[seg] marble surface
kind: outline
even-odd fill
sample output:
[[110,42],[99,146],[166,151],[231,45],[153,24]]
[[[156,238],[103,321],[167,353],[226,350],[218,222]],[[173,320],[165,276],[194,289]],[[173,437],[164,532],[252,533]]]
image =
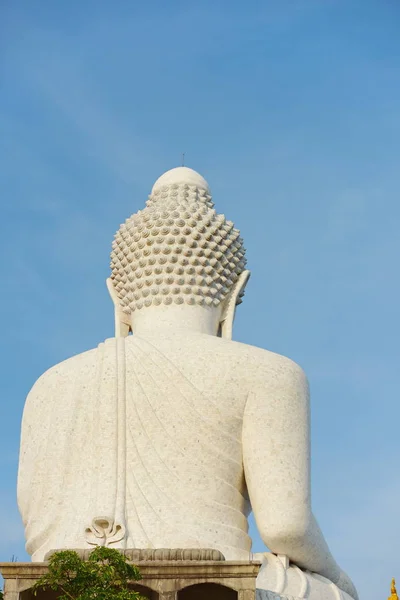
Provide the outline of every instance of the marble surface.
[[[251,544],[246,517],[252,507],[262,540],[273,553],[288,556],[287,586],[276,592],[295,596],[296,573],[316,572],[356,599],[356,591],[331,554],[311,510],[309,394],[307,380],[301,368],[290,359],[262,349],[231,341],[236,307],[241,302],[249,276],[243,243],[233,224],[215,212],[208,183],[191,169],[179,168],[163,175],[155,184],[145,209],[127,220],[117,232],[113,246],[109,290],[115,308],[115,337],[50,369],[36,383],[28,396],[23,416],[18,488],[18,498],[27,540],[27,549],[34,561],[41,561],[50,550],[65,548],[88,549],[98,544],[122,549],[147,548],[211,548],[221,551],[227,560],[249,561]],[[280,559],[269,555],[261,572],[259,588],[279,589]],[[309,598],[325,598],[317,576],[305,576]]]
[[271,553],[256,554],[252,556],[262,562],[260,571],[257,577],[256,583],[257,587],[256,600],[351,600],[352,596],[341,589],[335,584],[328,579],[317,574],[301,569],[296,564],[291,564],[287,557],[280,555],[278,556]]

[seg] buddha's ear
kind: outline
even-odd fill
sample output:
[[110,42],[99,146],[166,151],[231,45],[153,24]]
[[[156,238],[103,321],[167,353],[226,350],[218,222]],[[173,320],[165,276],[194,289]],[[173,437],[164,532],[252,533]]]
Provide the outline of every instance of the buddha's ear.
[[246,270],[241,273],[241,274],[226,298],[224,299],[220,324],[220,333],[222,338],[232,340],[233,323],[235,317],[236,307],[241,301],[240,299],[244,292],[244,290],[250,276],[250,271]]
[[130,322],[128,316],[123,313],[120,307],[119,300],[111,278],[108,278],[106,281],[107,287],[111,298],[114,305],[115,317],[115,337],[127,337],[131,328]]

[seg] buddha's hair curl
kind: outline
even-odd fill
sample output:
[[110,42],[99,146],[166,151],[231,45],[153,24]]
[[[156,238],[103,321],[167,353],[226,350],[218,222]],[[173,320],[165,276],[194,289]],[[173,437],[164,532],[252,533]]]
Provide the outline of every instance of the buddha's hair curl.
[[245,268],[246,262],[245,251],[240,233],[224,215],[217,214],[207,190],[185,184],[174,184],[154,190],[146,203],[146,208],[129,217],[116,233],[112,246],[111,261],[111,278],[123,312],[128,315],[136,310],[153,305],[187,304],[191,305],[216,306],[224,299]]

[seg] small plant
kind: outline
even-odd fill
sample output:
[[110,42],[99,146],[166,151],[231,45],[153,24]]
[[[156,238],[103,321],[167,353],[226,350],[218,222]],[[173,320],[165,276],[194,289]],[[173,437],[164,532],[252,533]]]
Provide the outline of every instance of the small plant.
[[49,559],[48,573],[39,579],[32,588],[35,595],[41,590],[49,589],[61,592],[58,600],[145,600],[139,593],[129,589],[129,582],[140,580],[141,576],[137,567],[128,563],[126,557],[114,549],[103,547],[97,547],[90,555],[87,561],[81,559],[75,551],[69,550],[55,552]]

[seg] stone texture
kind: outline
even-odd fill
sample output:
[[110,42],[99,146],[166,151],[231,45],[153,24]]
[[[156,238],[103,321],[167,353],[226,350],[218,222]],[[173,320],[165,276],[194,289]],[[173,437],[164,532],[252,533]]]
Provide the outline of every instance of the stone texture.
[[[129,218],[116,235],[112,253],[112,273],[107,285],[115,308],[115,337],[50,369],[36,382],[27,399],[23,419],[18,488],[19,505],[24,522],[28,549],[34,561],[40,561],[54,548],[77,548],[86,550],[100,544],[115,548],[208,548],[218,550],[230,561],[249,560],[251,544],[246,517],[252,507],[263,543],[276,555],[264,554],[258,587],[280,594],[298,587],[289,560],[296,566],[301,582],[307,581],[305,597],[322,599],[331,581],[355,598],[356,591],[331,554],[311,510],[309,404],[308,384],[303,370],[288,358],[231,340],[233,321],[249,277],[242,240],[234,225],[215,212],[206,180],[190,169],[178,168],[162,176],[156,183],[144,210]],[[302,574],[311,570],[329,581],[323,581]],[[289,587],[281,586],[282,576]]]
[[[144,549],[129,549],[119,550],[129,561],[135,564],[145,561],[220,561],[225,559],[222,553],[217,550],[210,549],[168,548]],[[88,549],[84,550],[80,549],[72,549],[79,555],[81,559],[87,560],[90,554],[94,550]],[[46,562],[57,550],[47,552],[45,558]]]
[[305,598],[309,600],[351,600],[351,596],[342,590],[336,585],[327,579],[317,574],[302,570],[297,566],[289,562],[285,556],[277,556],[271,553],[265,553],[260,571],[257,578],[257,600],[274,600],[277,598],[290,599],[294,598],[299,599]]

